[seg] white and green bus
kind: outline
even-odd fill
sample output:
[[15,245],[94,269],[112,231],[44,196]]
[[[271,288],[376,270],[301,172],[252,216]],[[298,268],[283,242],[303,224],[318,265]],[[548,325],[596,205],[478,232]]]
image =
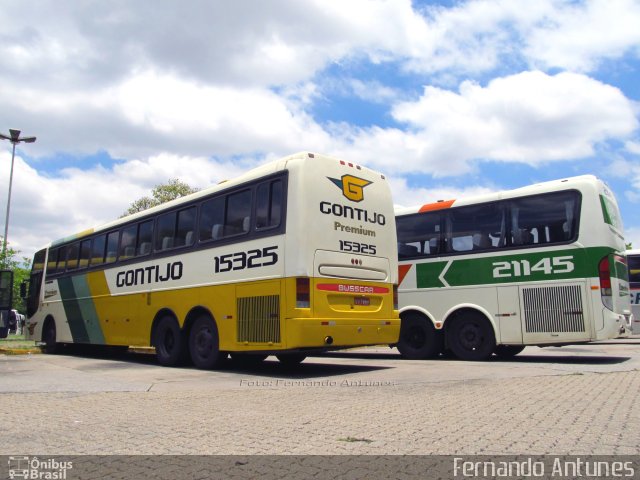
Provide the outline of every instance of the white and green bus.
[[397,342],[400,325],[397,309],[397,256],[393,204],[386,176],[358,165],[313,153],[300,153],[266,164],[239,177],[182,198],[51,243],[35,254],[27,296],[27,328],[30,338],[44,343],[47,352],[53,352],[62,344],[86,344],[116,346],[154,346],[160,364],[176,365],[190,359],[199,368],[213,368],[228,354],[243,360],[261,360],[272,353],[285,363],[300,363],[308,352]]
[[629,272],[630,290],[630,295],[632,307],[633,319],[632,333],[635,335],[640,335],[640,249],[635,249],[626,251]]
[[632,319],[622,223],[614,195],[601,180],[588,175],[537,184],[514,190],[396,210],[399,258],[399,303],[401,315],[401,332],[398,348],[405,358],[428,358],[449,351],[461,360],[483,360],[494,354],[505,357],[517,355],[528,345],[562,345],[588,342],[630,335]]

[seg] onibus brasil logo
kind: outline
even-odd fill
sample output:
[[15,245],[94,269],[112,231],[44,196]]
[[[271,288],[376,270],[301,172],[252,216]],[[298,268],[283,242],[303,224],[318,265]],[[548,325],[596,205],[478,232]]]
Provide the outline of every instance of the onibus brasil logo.
[[373,182],[350,175],[344,175],[339,179],[328,177],[327,178],[342,190],[343,195],[348,199],[355,202],[361,202],[364,198],[364,188]]
[[52,458],[40,459],[38,457],[20,456],[12,456],[8,457],[9,477],[11,479],[44,480],[67,480],[67,470],[73,469],[73,462],[69,461],[60,461]]

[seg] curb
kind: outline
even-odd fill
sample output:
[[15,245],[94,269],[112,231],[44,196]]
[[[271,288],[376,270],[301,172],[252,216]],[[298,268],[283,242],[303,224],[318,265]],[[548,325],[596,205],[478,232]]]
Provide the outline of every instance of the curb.
[[10,348],[0,347],[0,354],[9,355],[20,355],[41,354],[42,350],[38,347],[26,348]]
[[[41,347],[37,347],[20,348],[0,347],[0,355],[22,355],[39,354],[43,353]],[[155,347],[130,347],[129,352],[144,354],[155,354]]]

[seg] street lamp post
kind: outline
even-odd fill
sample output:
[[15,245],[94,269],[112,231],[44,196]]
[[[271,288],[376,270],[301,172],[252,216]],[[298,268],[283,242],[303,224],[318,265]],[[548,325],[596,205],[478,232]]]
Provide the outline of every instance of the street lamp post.
[[2,253],[2,258],[6,263],[6,257],[7,241],[10,209],[10,205],[12,189],[12,181],[14,166],[15,153],[16,145],[22,142],[27,143],[32,143],[36,141],[36,136],[26,137],[20,137],[21,130],[9,129],[9,136],[0,133],[0,139],[9,140],[12,144],[12,155],[9,184],[7,205],[5,221],[5,225],[3,242]]

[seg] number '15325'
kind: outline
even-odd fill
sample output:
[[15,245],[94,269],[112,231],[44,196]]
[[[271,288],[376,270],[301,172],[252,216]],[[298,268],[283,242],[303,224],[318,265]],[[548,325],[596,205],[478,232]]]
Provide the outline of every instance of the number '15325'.
[[278,262],[277,245],[260,249],[253,249],[246,252],[238,252],[214,257],[215,267],[214,266],[215,273],[220,273],[241,270],[248,268],[255,268],[273,265]]

